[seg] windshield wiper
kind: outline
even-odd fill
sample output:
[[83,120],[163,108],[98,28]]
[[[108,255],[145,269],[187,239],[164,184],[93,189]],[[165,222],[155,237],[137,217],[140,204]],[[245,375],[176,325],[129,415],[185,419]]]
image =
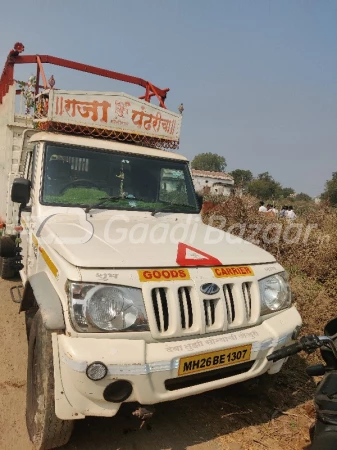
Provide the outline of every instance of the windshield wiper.
[[[183,204],[177,203],[170,203],[166,205],[165,206],[159,207],[153,210],[151,213],[152,216],[159,212],[172,212],[166,208],[175,207],[180,207],[192,209],[196,212],[197,212],[197,210],[194,206],[190,205]],[[185,212],[183,211],[178,211],[181,212]],[[177,211],[172,211],[175,212]]]
[[101,206],[105,203],[109,201],[113,202],[114,201],[124,200],[131,201],[143,201],[143,199],[134,197],[134,196],[130,197],[126,196],[125,197],[119,196],[112,196],[108,197],[103,197],[99,199],[101,201],[97,203],[86,207],[85,212],[88,213],[89,213],[90,210],[93,209],[97,208]]
[[104,204],[105,202],[110,201],[117,201],[123,198],[121,197],[112,196],[108,197],[105,197],[99,198],[100,202],[87,206],[85,210],[86,213],[90,213],[88,212],[92,209],[94,209]]

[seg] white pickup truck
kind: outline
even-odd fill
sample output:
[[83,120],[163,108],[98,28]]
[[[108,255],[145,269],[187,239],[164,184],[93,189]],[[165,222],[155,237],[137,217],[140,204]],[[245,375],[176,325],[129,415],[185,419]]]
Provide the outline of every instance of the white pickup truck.
[[[139,406],[135,413],[144,418],[150,413],[150,405],[211,390],[280,370],[284,360],[274,364],[267,361],[266,355],[297,337],[302,320],[293,304],[286,273],[273,256],[258,247],[203,224],[200,214],[200,202],[194,190],[188,162],[184,156],[168,151],[178,146],[182,115],[168,111],[164,102],[167,90],[162,90],[140,79],[48,56],[21,56],[24,47],[19,42],[9,54],[0,82],[0,170],[2,186],[0,197],[2,236],[0,240],[1,276],[9,278],[19,271],[24,289],[11,291],[26,317],[28,344],[27,406],[26,412],[28,432],[37,449],[51,449],[65,444],[70,438],[74,421],[89,416],[114,416],[123,402],[133,402]],[[80,92],[56,90],[53,76],[47,85],[42,62],[55,64],[142,85],[146,90],[145,97],[139,98],[120,93]],[[14,65],[37,62],[37,79],[18,90],[14,78]],[[16,111],[23,97],[24,113]],[[151,97],[158,97],[159,107],[150,102]]]

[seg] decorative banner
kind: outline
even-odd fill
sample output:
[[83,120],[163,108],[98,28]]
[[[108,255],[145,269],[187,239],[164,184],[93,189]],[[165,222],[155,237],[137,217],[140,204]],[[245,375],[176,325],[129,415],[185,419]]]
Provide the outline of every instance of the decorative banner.
[[178,265],[185,266],[202,266],[219,265],[223,264],[216,258],[200,250],[194,248],[188,245],[183,243],[178,243],[178,249],[176,261]]
[[173,141],[179,141],[182,117],[181,114],[174,113],[163,108],[132,96],[122,93],[109,93],[51,90],[49,94],[48,121],[57,122],[72,125],[76,125],[148,136],[155,138]]

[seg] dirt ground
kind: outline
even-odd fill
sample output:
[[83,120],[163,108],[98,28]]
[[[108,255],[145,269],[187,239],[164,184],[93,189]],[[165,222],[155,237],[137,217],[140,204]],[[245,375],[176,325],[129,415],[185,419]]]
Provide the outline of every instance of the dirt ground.
[[[314,417],[311,399],[315,385],[305,374],[306,361],[296,356],[287,365],[281,373],[258,388],[254,386],[239,386],[223,389],[177,401],[156,405],[156,413],[149,423],[140,429],[140,422],[131,416],[126,407],[114,419],[103,419],[91,418],[77,422],[72,438],[62,450],[178,450],[264,450],[298,450],[306,448],[309,442],[308,429]],[[27,350],[24,326],[24,316],[18,314],[18,305],[10,300],[9,288],[19,282],[0,281],[0,300],[1,304],[0,325],[1,346],[0,361],[0,450],[33,450],[25,428],[26,364]]]

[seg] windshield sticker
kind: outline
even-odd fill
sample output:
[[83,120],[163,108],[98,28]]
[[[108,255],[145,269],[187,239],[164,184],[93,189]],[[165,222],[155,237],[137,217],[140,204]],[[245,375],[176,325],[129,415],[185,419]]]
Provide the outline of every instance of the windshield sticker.
[[215,277],[219,278],[236,277],[250,276],[254,276],[254,272],[250,266],[227,266],[225,267],[218,267],[212,268],[213,273]]
[[165,281],[186,280],[190,280],[190,275],[188,269],[149,269],[145,270],[138,270],[139,280],[143,282],[156,281]]
[[223,263],[216,258],[200,250],[194,248],[188,245],[183,243],[178,243],[178,249],[176,261],[178,265],[185,266],[203,266],[220,265]]

